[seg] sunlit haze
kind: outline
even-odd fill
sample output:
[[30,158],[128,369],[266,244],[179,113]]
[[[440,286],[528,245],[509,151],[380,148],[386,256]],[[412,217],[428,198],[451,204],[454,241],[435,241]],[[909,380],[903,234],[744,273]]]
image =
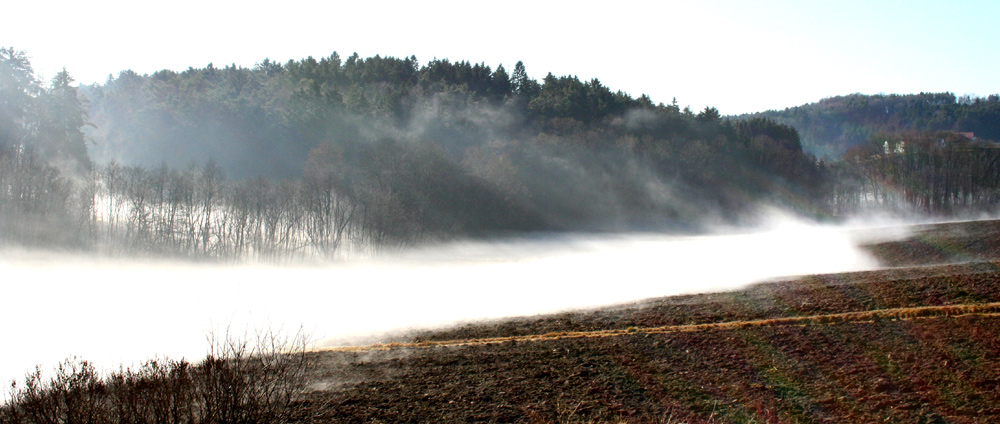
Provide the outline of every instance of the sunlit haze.
[[129,68],[139,73],[233,64],[249,67],[266,58],[283,61],[342,54],[416,56],[421,64],[437,57],[511,68],[522,59],[530,76],[539,80],[547,73],[599,79],[605,86],[637,96],[646,93],[656,102],[670,103],[673,98],[697,111],[709,105],[728,115],[791,107],[843,94],[943,92],[986,96],[1000,91],[1000,80],[994,77],[1000,61],[995,32],[1000,3],[988,1],[862,1],[808,2],[786,1],[632,2],[606,3],[556,2],[517,3],[421,2],[199,2],[141,3],[110,0],[82,1],[9,1],[3,6],[4,22],[0,27],[0,45],[27,51],[38,75],[46,81],[64,66],[80,84],[103,83],[109,75]]
[[[399,421],[420,421],[446,408],[442,421],[576,420],[784,420],[806,411],[818,421],[883,421],[881,414],[907,413],[928,422],[1000,411],[990,405],[990,339],[967,341],[997,324],[1000,245],[1000,47],[996,41],[1000,1],[741,0],[584,2],[305,2],[11,0],[0,9],[0,424],[81,399],[117,415],[128,409],[103,400],[149,404],[128,414],[187,409],[188,419],[227,416],[218,405],[255,417],[322,417],[330,421],[376,420],[373,410]],[[946,397],[955,384],[924,384],[944,374],[985,376]],[[934,335],[913,343],[894,336],[903,327]],[[99,375],[109,384],[88,384],[83,398],[74,385]],[[889,370],[920,370],[904,380]],[[950,363],[956,348],[974,352]],[[828,378],[861,369],[848,379]],[[310,354],[289,355],[291,345]]]

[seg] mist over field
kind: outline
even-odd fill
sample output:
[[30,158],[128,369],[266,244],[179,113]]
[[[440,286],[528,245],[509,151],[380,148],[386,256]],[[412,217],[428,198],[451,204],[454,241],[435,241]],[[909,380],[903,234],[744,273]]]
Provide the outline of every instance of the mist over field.
[[[520,61],[511,68],[436,58],[423,65],[414,57],[312,57],[280,63],[265,59],[252,68],[209,66],[143,75],[126,70],[102,83],[76,87],[65,69],[47,83],[36,78],[25,52],[0,47],[0,276],[0,313],[6,349],[0,352],[0,384],[22,378],[37,365],[45,372],[67,358],[82,358],[109,372],[155,357],[203,359],[212,337],[252,340],[258,334],[306,334],[314,347],[395,341],[412,332],[470,322],[606,306],[657,297],[732,290],[778,277],[877,269],[880,265],[860,245],[907,236],[906,223],[996,215],[1000,201],[1000,145],[973,134],[995,135],[990,121],[1000,114],[1000,96],[958,102],[954,95],[849,98],[844,119],[808,129],[811,138],[832,132],[829,128],[854,128],[824,144],[801,141],[799,130],[781,115],[725,117],[714,106],[698,110],[613,90],[598,81],[550,74],[536,82]],[[857,115],[889,113],[889,102],[896,108],[892,119],[856,119]],[[821,106],[843,108],[839,100]]]
[[454,242],[409,250],[393,257],[318,265],[280,266],[202,264],[156,260],[103,259],[62,253],[7,250],[0,261],[4,297],[0,301],[0,322],[19,324],[7,327],[0,380],[20,379],[37,364],[47,368],[72,355],[91,360],[108,370],[154,357],[198,359],[205,354],[207,334],[252,334],[256,331],[306,332],[318,346],[384,340],[384,334],[491,318],[529,315],[633,301],[651,297],[735,289],[754,282],[781,276],[874,269],[878,263],[857,248],[858,230],[783,219],[757,229],[744,229],[737,233],[695,236],[674,236],[647,233],[542,235],[489,241]]
[[0,69],[0,424],[60,422],[252,423],[315,422],[1000,422],[1000,207],[1000,93],[987,61],[1000,59],[989,33],[1000,6],[916,1],[905,8],[868,2],[792,4],[637,2],[603,9],[541,4],[513,9],[518,26],[494,4],[281,4],[263,8],[202,5],[39,4],[12,0],[1,35]]

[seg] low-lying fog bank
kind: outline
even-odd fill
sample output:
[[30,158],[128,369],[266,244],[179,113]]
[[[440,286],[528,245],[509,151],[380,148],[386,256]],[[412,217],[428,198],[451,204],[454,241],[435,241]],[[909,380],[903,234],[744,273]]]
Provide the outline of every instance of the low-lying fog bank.
[[[0,320],[3,324],[4,349],[0,350],[0,380],[6,385],[40,363],[47,370],[68,356],[79,356],[107,369],[128,366],[153,356],[198,359],[207,351],[206,334],[251,333],[257,328],[294,333],[301,328],[321,345],[412,327],[425,328],[472,320],[544,313],[631,301],[651,297],[734,289],[754,282],[787,275],[854,271],[877,268],[878,264],[857,247],[858,236],[873,234],[865,229],[786,223],[733,234],[682,237],[646,234],[558,235],[508,239],[495,242],[460,242],[414,250],[394,258],[317,266],[228,266],[146,261],[94,260],[53,253],[5,252],[0,260]],[[888,230],[884,235],[897,238],[901,232]]]

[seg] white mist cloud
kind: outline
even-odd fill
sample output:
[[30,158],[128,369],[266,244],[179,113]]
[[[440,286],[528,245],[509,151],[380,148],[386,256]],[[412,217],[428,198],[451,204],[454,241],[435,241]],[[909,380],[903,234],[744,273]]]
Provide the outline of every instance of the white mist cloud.
[[786,275],[851,271],[876,268],[878,264],[857,248],[851,232],[840,228],[809,225],[784,220],[761,231],[748,231],[737,234],[686,237],[645,234],[561,235],[515,238],[492,242],[457,242],[415,250],[396,257],[323,266],[225,266],[83,259],[55,254],[6,253],[0,261],[1,288],[0,319],[4,328],[4,349],[0,351],[0,382],[21,378],[38,363],[46,369],[74,354],[107,369],[157,356],[182,357],[197,360],[205,354],[207,333],[224,334],[228,326],[237,334],[256,328],[295,333],[300,327],[319,341],[380,334],[398,329],[435,327],[463,321],[544,313],[631,301],[651,297],[735,289],[750,283]]

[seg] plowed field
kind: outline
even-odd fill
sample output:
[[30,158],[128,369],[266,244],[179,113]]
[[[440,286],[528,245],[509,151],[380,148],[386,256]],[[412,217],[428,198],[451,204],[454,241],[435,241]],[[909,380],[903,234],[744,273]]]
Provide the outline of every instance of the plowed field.
[[661,298],[596,310],[482,323],[419,334],[398,344],[315,352],[310,394],[302,403],[302,422],[674,422],[988,423],[1000,421],[1000,264],[997,260],[1000,226],[994,221],[919,227],[911,239],[868,246],[885,263],[900,267],[881,271],[813,276],[763,283],[735,292]]

